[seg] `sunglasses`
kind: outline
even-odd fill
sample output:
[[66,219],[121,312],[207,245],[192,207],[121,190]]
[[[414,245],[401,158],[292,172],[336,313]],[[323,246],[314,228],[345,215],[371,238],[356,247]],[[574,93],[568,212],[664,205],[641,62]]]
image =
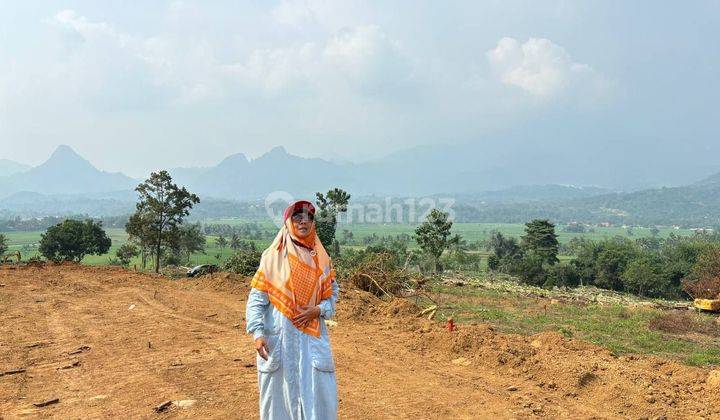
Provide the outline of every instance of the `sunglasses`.
[[291,218],[293,222],[297,222],[308,221],[310,222],[314,220],[314,215],[309,213],[295,213],[297,214],[293,214]]

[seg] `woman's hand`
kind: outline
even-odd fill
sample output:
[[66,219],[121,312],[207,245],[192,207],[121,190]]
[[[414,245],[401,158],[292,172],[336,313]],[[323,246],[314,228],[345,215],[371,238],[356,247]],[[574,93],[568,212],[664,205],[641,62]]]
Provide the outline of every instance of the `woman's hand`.
[[264,359],[264,360],[268,360],[268,352],[267,343],[264,337],[258,337],[254,342],[255,348],[260,357]]
[[293,324],[298,328],[303,327],[313,320],[320,317],[320,310],[319,306],[314,306],[304,305],[299,307],[300,313],[293,318]]

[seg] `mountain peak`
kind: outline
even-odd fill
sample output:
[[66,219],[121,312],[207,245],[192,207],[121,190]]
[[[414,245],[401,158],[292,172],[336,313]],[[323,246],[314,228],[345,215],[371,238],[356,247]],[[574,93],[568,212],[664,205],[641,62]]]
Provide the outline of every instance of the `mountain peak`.
[[274,162],[279,162],[294,158],[294,156],[289,154],[283,146],[276,146],[267,152],[263,154],[257,158],[253,160],[253,163]]
[[277,156],[282,156],[290,154],[286,151],[286,150],[284,146],[277,146],[273,148],[268,152],[264,155]]
[[78,154],[70,147],[66,145],[59,145],[49,158],[42,164],[35,169],[42,171],[49,171],[52,173],[61,173],[69,171],[76,173],[80,171],[87,173],[94,173],[99,172],[90,162]]
[[11,185],[2,192],[6,194],[21,191],[29,191],[46,194],[64,194],[93,193],[131,189],[135,186],[137,181],[119,173],[109,173],[101,171],[67,145],[59,145],[48,159],[40,165],[23,172],[12,175]]
[[248,160],[246,156],[242,153],[237,153],[228,156],[221,161],[217,166],[238,165],[242,165],[244,166],[248,164]]
[[88,162],[76,152],[69,146],[62,144],[64,145],[59,145],[51,155],[48,161],[77,161]]

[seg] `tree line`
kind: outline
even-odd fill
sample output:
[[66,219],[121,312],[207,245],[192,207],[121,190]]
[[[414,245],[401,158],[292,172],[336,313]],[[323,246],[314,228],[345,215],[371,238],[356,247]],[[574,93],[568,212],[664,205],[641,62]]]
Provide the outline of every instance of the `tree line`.
[[[534,219],[525,224],[525,233],[518,239],[494,232],[487,241],[469,244],[460,235],[451,233],[453,222],[446,213],[434,208],[411,236],[406,234],[386,237],[370,236],[362,241],[366,248],[362,250],[345,249],[341,253],[341,246],[357,243],[350,230],[337,231],[339,215],[347,210],[351,195],[342,189],[336,188],[324,193],[316,193],[317,212],[316,217],[317,231],[322,243],[340,264],[360,261],[382,253],[390,256],[389,261],[404,269],[412,266],[429,273],[438,273],[446,269],[481,270],[480,254],[467,251],[484,245],[490,253],[487,259],[488,270],[513,276],[527,284],[545,287],[572,287],[588,285],[651,297],[677,298],[694,297],[715,297],[720,291],[720,235],[704,233],[689,237],[671,236],[665,239],[657,236],[635,239],[618,237],[597,241],[575,238],[565,245],[559,243],[554,224],[546,219]],[[189,260],[191,254],[205,251],[207,233],[217,233],[216,245],[221,248],[229,247],[235,252],[224,264],[224,269],[250,275],[259,263],[260,252],[250,239],[266,239],[270,233],[255,222],[239,226],[186,223],[190,211],[200,200],[196,195],[176,185],[167,171],[153,172],[149,178],[135,188],[139,195],[135,213],[124,224],[130,240],[117,249],[114,261],[125,266],[135,257],[140,257],[143,270],[149,265],[158,273],[162,265],[177,264]],[[107,253],[112,243],[102,228],[102,221],[68,219],[49,227],[40,240],[39,251],[45,258],[55,261],[69,260],[80,261],[87,255],[101,255]],[[7,239],[0,234],[0,255],[7,250]],[[562,263],[559,257],[561,250],[572,256]],[[413,239],[420,249],[412,250],[408,247]]]
[[619,236],[598,241],[575,238],[566,247],[573,257],[568,263],[560,264],[558,259],[559,247],[553,224],[546,220],[534,220],[526,224],[525,234],[519,241],[496,232],[487,245],[492,252],[488,259],[488,269],[515,276],[528,284],[547,287],[573,287],[587,285],[649,297],[677,298],[698,297],[715,298],[720,292],[720,237],[716,234],[697,234],[691,238],[672,235],[665,240],[656,236],[634,240]]

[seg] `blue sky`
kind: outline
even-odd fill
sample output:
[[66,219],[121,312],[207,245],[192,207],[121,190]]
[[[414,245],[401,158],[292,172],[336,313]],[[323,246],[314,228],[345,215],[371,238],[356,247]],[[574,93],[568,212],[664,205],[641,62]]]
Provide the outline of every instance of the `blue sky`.
[[718,65],[720,61],[720,2],[584,1],[473,1],[439,2],[407,1],[215,1],[211,2],[47,1],[0,1],[0,157],[37,165],[59,144],[68,144],[102,169],[142,176],[152,169],[214,164],[230,153],[242,152],[254,157],[280,144],[293,154],[361,160],[420,145],[467,143],[508,159],[533,159],[522,150],[542,150],[553,159],[566,160],[578,153],[631,155],[624,162],[702,172],[720,169]]

